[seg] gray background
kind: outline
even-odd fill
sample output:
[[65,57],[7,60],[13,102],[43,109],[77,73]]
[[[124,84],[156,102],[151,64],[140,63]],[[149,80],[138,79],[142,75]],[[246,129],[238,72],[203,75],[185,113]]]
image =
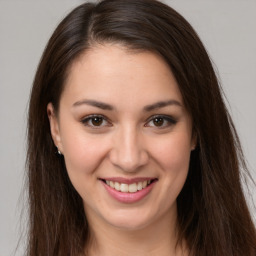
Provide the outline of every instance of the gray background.
[[[0,116],[1,120],[0,131],[1,140],[0,147],[0,256],[11,255],[22,255],[22,242],[19,250],[14,254],[15,248],[22,229],[25,225],[25,221],[21,217],[21,211],[24,200],[22,190],[24,181],[26,118],[30,89],[36,68],[45,45],[57,23],[75,6],[84,1],[67,0],[41,1],[0,0]],[[206,0],[202,1],[194,0],[165,1],[186,17],[199,34],[214,62],[229,102],[229,108],[239,133],[247,160],[254,179],[256,178],[256,99],[256,0]],[[256,202],[256,190],[251,187],[251,192]],[[251,209],[255,218],[255,210]]]

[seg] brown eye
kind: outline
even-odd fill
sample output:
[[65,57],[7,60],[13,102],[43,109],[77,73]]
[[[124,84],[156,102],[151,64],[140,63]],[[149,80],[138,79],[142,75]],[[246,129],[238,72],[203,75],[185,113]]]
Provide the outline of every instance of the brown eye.
[[164,123],[164,119],[160,117],[159,118],[155,118],[152,120],[155,126],[162,126]]
[[81,121],[84,125],[92,128],[100,128],[104,127],[111,126],[111,124],[104,116],[98,115],[91,115],[82,120]]
[[166,128],[171,127],[171,126],[176,124],[177,122],[173,117],[165,115],[158,115],[151,117],[149,121],[144,125],[148,127],[162,128]]
[[91,118],[91,124],[94,126],[101,126],[103,122],[103,118],[101,117],[95,117]]

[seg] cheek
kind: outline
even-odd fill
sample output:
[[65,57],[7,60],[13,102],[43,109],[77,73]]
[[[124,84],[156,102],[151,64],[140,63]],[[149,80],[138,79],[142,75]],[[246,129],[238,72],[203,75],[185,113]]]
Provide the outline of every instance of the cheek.
[[102,142],[102,140],[95,138],[91,138],[87,136],[81,136],[77,133],[65,137],[63,141],[64,156],[67,172],[71,182],[77,191],[84,200],[92,200],[92,196],[91,193],[95,188],[97,180],[97,173],[96,171],[102,162],[107,151],[107,143]]
[[63,137],[62,142],[66,167],[71,176],[73,172],[77,173],[81,172],[84,176],[85,175],[92,173],[97,167],[99,165],[106,154],[108,145],[107,141],[106,141],[99,137],[95,136],[90,136],[86,135],[84,131],[80,131],[72,132],[72,129],[68,129],[70,130],[65,132],[65,137]]
[[191,150],[190,147],[190,138],[185,135],[179,134],[182,136],[176,136],[171,139],[165,141],[165,143],[162,143],[158,146],[163,148],[158,152],[158,163],[161,167],[164,178],[162,184],[164,203],[163,201],[164,207],[169,207],[168,201],[171,205],[176,200],[184,185],[187,177],[189,166]]
[[162,167],[163,169],[167,171],[169,170],[175,173],[176,172],[184,171],[187,172],[190,158],[191,148],[191,140],[188,134],[186,133],[178,133],[174,134],[171,134],[171,136],[167,138],[165,138],[157,143],[154,143],[155,147],[154,148],[154,152],[155,158]]

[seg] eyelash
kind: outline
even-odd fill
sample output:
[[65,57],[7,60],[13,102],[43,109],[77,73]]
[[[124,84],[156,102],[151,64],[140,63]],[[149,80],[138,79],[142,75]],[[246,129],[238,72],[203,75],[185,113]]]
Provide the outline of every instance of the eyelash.
[[[153,115],[155,116],[151,116],[148,120],[145,125],[147,127],[155,127],[161,129],[167,128],[171,126],[176,124],[177,122],[177,120],[170,116],[166,115]],[[166,125],[162,125],[158,127],[157,125],[150,126],[149,123],[152,122],[156,121],[158,119],[162,119],[162,120],[165,124]]]
[[[161,129],[163,129],[171,126],[176,124],[178,122],[173,117],[166,115],[153,115],[155,116],[151,116],[146,122],[145,127],[155,127]],[[103,127],[111,127],[112,125],[108,118],[104,117],[106,116],[101,115],[93,114],[95,115],[90,115],[80,121],[85,125],[94,129],[99,129]],[[102,119],[99,121],[106,122],[108,123],[105,125],[100,124],[99,126],[93,124],[88,122],[93,122],[93,118],[97,118]],[[156,121],[157,119],[163,121],[164,125],[156,126],[158,125],[149,125],[150,123]]]
[[107,125],[103,125],[104,127],[107,126],[112,126],[112,124],[110,122],[105,116],[101,115],[93,114],[95,115],[90,115],[80,121],[84,124],[84,125],[90,127],[94,129],[98,129],[102,127],[102,125],[97,126],[92,124],[90,124],[88,123],[93,121],[93,118],[100,118],[103,122],[107,122],[108,123]]

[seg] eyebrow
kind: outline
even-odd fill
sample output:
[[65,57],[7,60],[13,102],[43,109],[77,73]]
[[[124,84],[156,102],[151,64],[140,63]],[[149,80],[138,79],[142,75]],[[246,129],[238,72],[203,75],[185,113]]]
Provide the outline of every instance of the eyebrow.
[[74,107],[83,105],[84,104],[92,106],[105,110],[113,110],[114,108],[114,107],[106,103],[101,102],[93,100],[80,100],[82,101],[75,102],[73,105]]
[[[91,106],[99,108],[105,110],[114,110],[114,108],[112,105],[102,102],[94,100],[84,99],[85,100],[78,101],[73,104],[73,108],[74,107],[80,106],[85,104]],[[172,105],[182,107],[182,105],[179,101],[173,100],[169,100],[165,101],[160,101],[153,104],[147,105],[143,108],[144,111],[149,112],[154,110],[157,109]]]
[[173,100],[168,100],[166,101],[160,101],[150,105],[145,106],[143,109],[143,110],[148,112],[151,111],[168,106],[173,105],[177,106],[182,107],[182,105],[179,101]]

